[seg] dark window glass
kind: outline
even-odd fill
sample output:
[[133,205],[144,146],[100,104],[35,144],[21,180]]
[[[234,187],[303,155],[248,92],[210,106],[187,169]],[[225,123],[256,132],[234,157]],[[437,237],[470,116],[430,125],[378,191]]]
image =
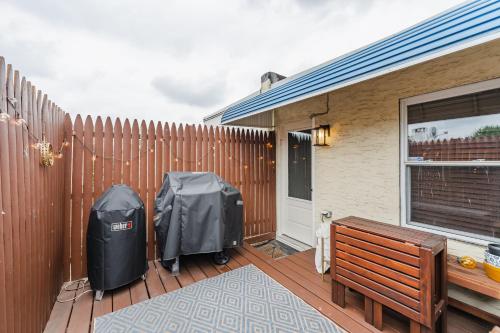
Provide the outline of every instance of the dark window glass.
[[422,224],[457,230],[496,238],[500,237],[500,167],[413,166],[409,166],[410,179],[409,183],[410,205],[410,221]]
[[310,129],[305,131],[289,132],[288,135],[288,196],[291,197],[307,200],[311,200],[311,133]]
[[500,160],[500,88],[483,92],[408,106],[408,148],[410,161],[463,161]]

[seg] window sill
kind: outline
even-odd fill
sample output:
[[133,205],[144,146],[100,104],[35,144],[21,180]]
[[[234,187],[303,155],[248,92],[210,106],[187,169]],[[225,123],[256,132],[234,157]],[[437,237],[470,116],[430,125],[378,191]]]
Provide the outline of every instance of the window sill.
[[485,246],[485,247],[489,244],[493,242],[499,242],[495,239],[487,240],[481,238],[477,238],[470,236],[462,235],[434,228],[429,227],[425,227],[413,224],[409,224],[404,222],[402,226],[421,231],[428,232],[444,236],[450,239],[459,241],[474,245]]

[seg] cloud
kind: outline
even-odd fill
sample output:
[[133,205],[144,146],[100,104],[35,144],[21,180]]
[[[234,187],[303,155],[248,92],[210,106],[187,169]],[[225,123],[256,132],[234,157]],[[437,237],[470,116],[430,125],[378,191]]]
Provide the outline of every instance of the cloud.
[[151,83],[163,96],[176,103],[200,107],[212,107],[223,101],[226,84],[224,79],[216,77],[200,81],[187,81],[182,78],[178,78],[169,76],[161,76],[153,79]]
[[56,46],[51,42],[47,42],[39,40],[35,40],[2,32],[0,35],[0,49],[1,55],[8,59],[15,59],[18,66],[22,66],[16,68],[25,73],[29,73],[33,76],[47,78],[55,77],[55,70],[51,62],[51,57],[56,56]]
[[261,73],[272,71],[289,76],[396,32],[458,3],[463,0],[217,0],[146,0],[142,1],[132,0],[0,0],[1,15],[0,26],[0,54],[55,102],[73,115],[77,113],[106,116],[182,122],[201,122],[204,116],[214,112],[259,89]]

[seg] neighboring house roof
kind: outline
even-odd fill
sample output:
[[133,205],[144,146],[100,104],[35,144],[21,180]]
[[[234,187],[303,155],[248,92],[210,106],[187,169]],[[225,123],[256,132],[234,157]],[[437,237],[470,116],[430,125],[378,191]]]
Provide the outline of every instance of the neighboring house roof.
[[222,124],[234,123],[238,120],[298,101],[381,75],[469,47],[495,39],[500,37],[500,0],[477,0],[467,2],[424,21],[399,33],[291,77],[280,81],[269,90],[261,94],[248,98],[227,108],[222,117]]

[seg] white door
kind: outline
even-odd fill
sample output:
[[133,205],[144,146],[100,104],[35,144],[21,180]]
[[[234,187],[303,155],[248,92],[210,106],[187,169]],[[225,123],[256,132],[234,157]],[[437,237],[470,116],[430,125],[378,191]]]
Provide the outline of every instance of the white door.
[[280,227],[279,232],[284,235],[313,247],[314,241],[312,214],[312,161],[311,130],[286,130],[280,141],[281,147],[281,165],[282,203]]

